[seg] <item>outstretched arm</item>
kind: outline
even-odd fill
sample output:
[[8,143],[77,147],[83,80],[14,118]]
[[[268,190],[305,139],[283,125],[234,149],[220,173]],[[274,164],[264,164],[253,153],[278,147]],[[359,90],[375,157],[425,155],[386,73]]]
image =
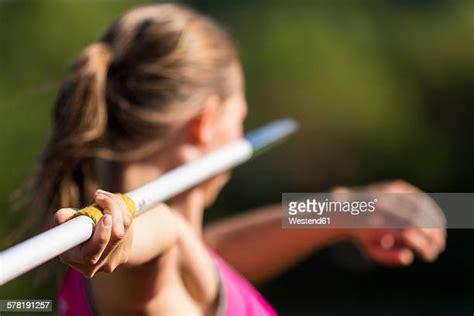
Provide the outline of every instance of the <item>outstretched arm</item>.
[[[405,266],[411,264],[415,255],[426,261],[433,261],[444,248],[446,235],[444,227],[428,229],[424,228],[390,229],[282,229],[281,224],[280,205],[272,205],[209,225],[205,230],[205,238],[208,244],[212,247],[241,273],[250,280],[257,283],[265,281],[283,272],[317,250],[332,243],[347,239],[355,241],[363,253],[376,262],[388,266]],[[382,192],[421,192],[416,188],[402,181],[395,181],[368,186],[364,189]],[[444,216],[438,206],[420,199],[417,206],[423,209],[423,214],[437,218],[440,222],[444,221]],[[400,211],[401,203],[388,206],[387,213]],[[354,189],[345,188],[349,192]]]
[[206,242],[248,279],[255,283],[261,283],[283,272],[292,266],[300,262],[313,252],[320,248],[348,237],[348,231],[344,230],[324,229],[320,230],[302,229],[282,229],[281,220],[280,205],[271,205],[228,219],[217,222],[206,227],[204,235]]

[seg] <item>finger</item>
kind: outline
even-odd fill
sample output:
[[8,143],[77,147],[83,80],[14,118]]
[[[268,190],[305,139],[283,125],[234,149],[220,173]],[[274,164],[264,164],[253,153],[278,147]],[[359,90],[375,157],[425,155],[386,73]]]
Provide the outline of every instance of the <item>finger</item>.
[[100,259],[106,247],[109,242],[111,236],[112,224],[112,218],[109,214],[105,214],[96,226],[93,235],[90,240],[83,244],[81,248],[82,251],[83,263],[87,265],[95,265]]
[[53,227],[61,224],[65,222],[71,218],[76,212],[76,209],[68,208],[63,208],[59,210],[54,214],[54,215],[50,226]]
[[118,239],[119,241],[124,235],[124,228],[122,212],[119,205],[113,197],[111,193],[99,189],[96,193],[95,198],[97,205],[101,207],[105,214],[110,214],[112,217],[112,239],[114,240]]
[[79,272],[85,277],[89,279],[90,279],[94,276],[96,272],[95,270],[96,270],[82,264],[76,263],[72,263],[68,265],[70,266],[70,267]]
[[121,259],[117,257],[116,257],[113,259],[109,260],[97,270],[99,271],[109,273],[113,272],[116,268],[120,265]]
[[125,235],[122,214],[120,207],[115,199],[113,194],[109,192],[101,190],[96,191],[96,202],[99,206],[103,208],[105,214],[108,214],[112,216],[112,231],[109,243],[108,244],[102,254],[103,261],[107,261],[109,257],[117,247],[123,236]]
[[[444,249],[445,231],[441,229],[414,229],[412,230],[419,232],[416,234],[424,236],[422,242],[417,242],[418,238],[422,238],[420,236],[416,236],[414,242],[420,243],[420,247],[425,247],[424,249],[433,259]],[[379,243],[380,243],[380,247],[387,250],[392,248],[410,246],[410,247],[415,245],[411,243],[407,244],[402,235],[405,233],[404,231],[395,230],[381,235]],[[412,241],[410,236],[407,237]]]
[[84,265],[77,263],[76,263],[69,264],[70,267],[84,275],[86,277],[88,277],[87,269],[85,269]]
[[446,231],[445,229],[433,228],[427,228],[421,230],[423,233],[425,237],[429,241],[432,248],[435,253],[436,257],[441,251],[443,251],[445,247]]
[[83,260],[80,247],[81,246],[77,246],[72,249],[65,252],[59,256],[60,259],[64,264],[72,266],[82,265],[84,260]]
[[392,233],[385,233],[387,234],[383,234],[380,238],[379,244],[382,249],[389,250],[395,246],[396,240],[395,235]]
[[334,187],[331,191],[335,193],[345,193],[350,192],[349,188],[341,186],[336,186],[338,187]]
[[433,245],[430,239],[423,230],[419,229],[408,229],[400,232],[399,237],[399,241],[402,245],[411,249],[421,258],[426,261],[433,261],[437,257],[438,253],[437,249]]
[[114,199],[116,203],[119,207],[122,213],[123,222],[125,231],[127,229],[128,229],[132,222],[132,216],[129,208],[121,196],[117,194],[112,194],[112,198]]
[[133,219],[129,208],[123,199],[119,194],[114,194],[110,192],[102,190],[98,190],[97,192],[105,195],[111,198],[115,201],[115,203],[119,208],[122,214],[124,229],[125,230],[129,228],[131,224]]
[[444,229],[427,229],[427,234],[431,237],[432,245],[436,248],[438,252],[442,252],[445,248],[446,236],[446,230]]
[[421,190],[409,183],[403,180],[399,179],[395,180],[387,181],[376,183],[373,186],[379,187],[383,192],[392,193],[413,193],[422,192]]
[[103,193],[112,198],[115,202],[115,203],[119,208],[122,213],[122,214],[124,229],[128,228],[132,222],[132,215],[130,214],[130,210],[125,202],[119,194],[114,194],[106,191],[100,190],[98,191],[102,193]]
[[75,265],[70,265],[71,267],[81,273],[84,277],[88,279],[92,279],[97,271],[97,268],[80,264],[73,264]]
[[366,250],[366,254],[373,260],[386,266],[391,267],[400,267],[409,265],[413,262],[414,258],[414,254],[410,249],[406,248],[396,248],[387,250],[380,247],[371,247]]
[[440,248],[440,252],[444,251],[446,247],[447,234],[447,230],[445,229],[436,229],[438,238],[439,238],[441,247]]
[[[104,219],[102,218],[99,222],[94,231],[93,235],[90,240],[85,242],[85,243],[75,247],[63,253],[59,256],[60,260],[65,264],[73,266],[79,266],[84,267],[83,266],[87,260],[84,259],[83,247],[90,242],[91,242],[95,235],[99,233],[96,231],[100,230],[101,223]],[[80,270],[80,268],[79,267],[76,269]]]

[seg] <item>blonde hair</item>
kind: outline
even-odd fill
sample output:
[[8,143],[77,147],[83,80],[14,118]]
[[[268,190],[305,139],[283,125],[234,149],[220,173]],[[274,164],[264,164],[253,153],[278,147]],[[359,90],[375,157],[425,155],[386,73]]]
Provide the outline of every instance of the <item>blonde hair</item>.
[[233,86],[229,77],[230,67],[238,61],[237,51],[234,42],[229,33],[214,21],[188,8],[173,4],[140,7],[125,14],[113,23],[98,42],[86,48],[65,76],[55,103],[52,132],[42,152],[28,186],[32,190],[29,203],[42,214],[39,218],[46,219],[54,211],[62,207],[79,207],[90,202],[93,192],[97,187],[94,174],[94,165],[97,157],[117,162],[128,161],[149,155],[157,146],[151,140],[165,137],[173,125],[196,114],[207,97],[213,93],[225,99],[232,91]]

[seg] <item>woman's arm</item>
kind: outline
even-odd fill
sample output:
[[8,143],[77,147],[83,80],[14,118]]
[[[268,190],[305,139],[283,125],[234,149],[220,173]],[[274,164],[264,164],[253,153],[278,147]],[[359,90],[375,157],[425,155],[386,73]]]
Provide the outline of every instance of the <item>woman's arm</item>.
[[348,231],[340,229],[281,229],[281,206],[278,204],[269,206],[209,225],[205,230],[204,237],[207,243],[249,280],[255,283],[263,282],[281,273],[290,267],[300,262],[314,251],[327,245],[341,240],[348,237]]
[[160,204],[152,209],[136,217],[133,224],[137,229],[133,229],[133,237],[128,260],[125,265],[127,267],[139,266],[152,260],[177,243],[180,233],[176,216],[172,212],[166,205]]
[[[446,231],[441,224],[438,228],[372,229],[283,229],[281,225],[281,210],[280,205],[273,205],[264,208],[212,224],[206,228],[204,237],[207,242],[242,274],[254,283],[263,282],[283,272],[290,267],[301,261],[315,251],[329,244],[346,239],[353,239],[365,255],[378,263],[388,266],[405,266],[411,264],[415,255],[426,261],[433,261],[445,247]],[[416,188],[402,181],[394,181],[375,184],[364,188],[344,189],[347,193],[365,190],[383,192],[421,192]],[[431,216],[443,223],[444,216],[438,206],[422,199],[413,202],[423,211],[423,216]],[[384,211],[387,215],[398,212],[406,203],[388,205]]]
[[[104,210],[104,216],[97,224],[90,240],[61,255],[61,260],[89,278],[95,277],[91,280],[91,295],[101,315],[141,314],[149,308],[158,309],[170,306],[182,306],[183,302],[173,302],[167,298],[166,304],[161,302],[156,305],[156,297],[172,288],[184,288],[195,301],[207,307],[213,304],[218,292],[218,281],[213,264],[201,240],[182,216],[164,204],[159,205],[132,220],[123,201],[118,195],[100,190],[95,197],[96,204]],[[55,215],[56,224],[61,224],[76,212],[72,209],[61,209]],[[115,272],[97,274],[98,271]]]
[[[62,254],[59,259],[82,273],[87,277],[91,278],[99,271],[112,272],[119,266],[132,267],[141,265],[158,256],[177,242],[180,232],[176,217],[166,205],[161,204],[133,219],[128,212],[128,208],[119,196],[103,190],[98,190],[95,195],[95,202],[103,209],[104,215],[95,227],[92,237],[86,242]],[[54,225],[61,224],[69,219],[77,210],[64,208],[58,211],[54,217]]]

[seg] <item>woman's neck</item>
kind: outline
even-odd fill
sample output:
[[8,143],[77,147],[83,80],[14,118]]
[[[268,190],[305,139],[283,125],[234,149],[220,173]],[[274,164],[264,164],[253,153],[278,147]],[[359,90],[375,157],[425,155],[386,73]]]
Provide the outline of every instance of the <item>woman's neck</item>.
[[[114,192],[127,192],[137,188],[157,178],[165,172],[170,169],[169,166],[162,168],[156,162],[152,164],[142,163],[134,163],[120,164],[107,162],[100,166],[99,181],[100,185],[107,190]],[[173,210],[180,213],[188,222],[200,237],[202,233],[203,217],[203,213],[205,206],[205,195],[202,188],[197,186],[173,198],[166,202]]]

